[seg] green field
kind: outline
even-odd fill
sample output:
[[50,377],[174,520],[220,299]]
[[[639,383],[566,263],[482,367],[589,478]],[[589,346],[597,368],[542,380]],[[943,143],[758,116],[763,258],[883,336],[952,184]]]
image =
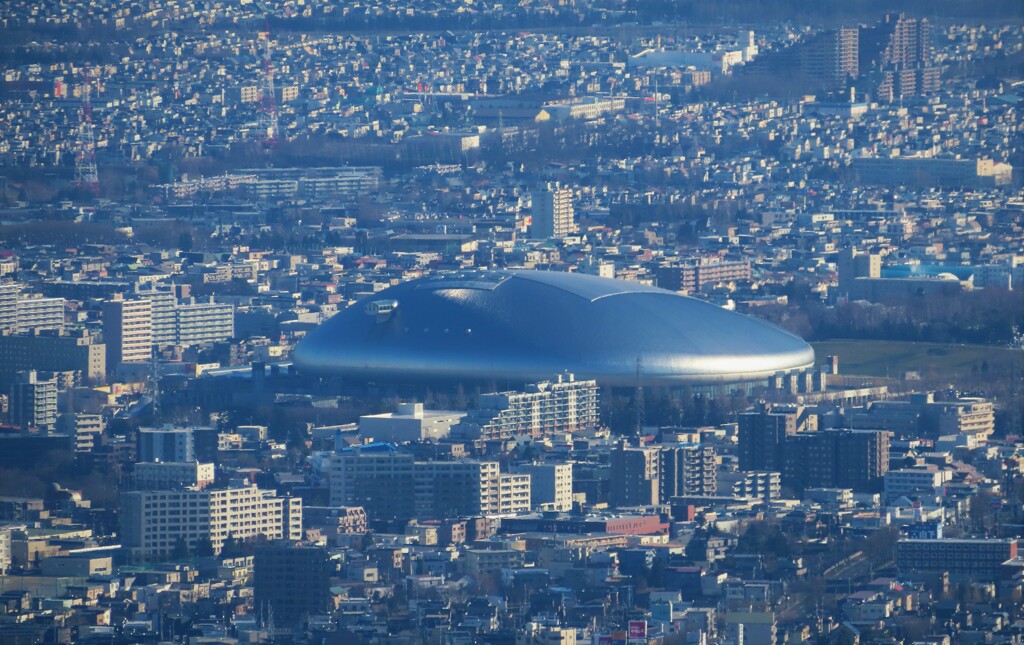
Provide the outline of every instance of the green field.
[[898,378],[902,372],[917,371],[923,379],[940,379],[955,382],[961,379],[1001,378],[1009,375],[1015,362],[1018,369],[1024,369],[1024,350],[987,346],[908,342],[900,341],[834,340],[812,343],[819,363],[828,355],[839,355],[840,374],[874,376]]

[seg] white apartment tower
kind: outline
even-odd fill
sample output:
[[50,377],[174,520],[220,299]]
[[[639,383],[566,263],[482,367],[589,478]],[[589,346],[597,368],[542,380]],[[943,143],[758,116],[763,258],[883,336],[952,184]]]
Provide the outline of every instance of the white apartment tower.
[[152,357],[153,339],[152,316],[152,303],[148,300],[125,300],[120,294],[116,294],[113,299],[103,304],[103,325],[104,339],[107,350],[107,370],[113,372],[123,363],[136,363],[149,362]]
[[546,183],[532,194],[532,223],[530,236],[535,239],[563,238],[577,232],[573,203],[573,191],[556,183]]

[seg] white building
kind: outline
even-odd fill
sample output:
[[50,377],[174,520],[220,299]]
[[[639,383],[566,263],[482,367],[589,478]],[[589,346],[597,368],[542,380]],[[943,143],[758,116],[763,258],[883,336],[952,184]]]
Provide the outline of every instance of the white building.
[[65,302],[63,298],[23,297],[17,300],[16,313],[17,320],[16,331],[27,332],[35,330],[64,330],[64,318]]
[[176,344],[184,346],[196,345],[227,340],[234,336],[234,307],[229,304],[208,303],[200,303],[179,304],[175,310],[175,320]]
[[205,464],[197,462],[140,462],[135,464],[133,474],[134,488],[141,490],[168,490],[186,488],[202,489],[214,482],[215,472],[214,464],[210,463]]
[[532,224],[530,228],[530,237],[537,239],[563,238],[577,232],[573,202],[573,191],[556,183],[549,183],[542,186],[532,194]]
[[149,300],[125,300],[119,293],[113,299],[103,304],[103,331],[107,352],[107,370],[113,372],[123,363],[149,362],[152,358],[153,338],[152,315],[152,306]]
[[903,496],[907,497],[924,496],[934,497],[941,494],[943,486],[951,480],[952,475],[951,471],[925,468],[905,468],[907,469],[891,470],[884,475],[884,491],[887,499],[892,499]]
[[361,436],[375,440],[398,443],[442,439],[448,436],[452,426],[458,423],[466,414],[461,412],[424,410],[422,403],[400,403],[394,413],[387,413],[361,416],[359,420],[359,431]]
[[513,391],[484,394],[479,397],[479,407],[470,411],[451,431],[454,436],[468,440],[506,439],[518,436],[537,438],[553,434],[579,431],[595,427],[598,421],[598,388],[595,380],[576,381],[571,374],[564,378],[560,376],[556,381],[529,385],[524,392]]

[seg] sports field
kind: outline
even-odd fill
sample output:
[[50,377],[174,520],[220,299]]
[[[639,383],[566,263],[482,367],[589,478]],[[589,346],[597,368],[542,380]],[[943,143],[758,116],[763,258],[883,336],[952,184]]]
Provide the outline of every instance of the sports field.
[[812,343],[819,363],[828,355],[839,355],[840,373],[848,375],[862,375],[898,378],[902,372],[916,371],[925,379],[943,378],[954,382],[961,376],[982,378],[986,375],[997,378],[1010,374],[1015,363],[1018,370],[1024,370],[1024,350],[980,345],[965,345],[895,341],[849,340],[835,340]]

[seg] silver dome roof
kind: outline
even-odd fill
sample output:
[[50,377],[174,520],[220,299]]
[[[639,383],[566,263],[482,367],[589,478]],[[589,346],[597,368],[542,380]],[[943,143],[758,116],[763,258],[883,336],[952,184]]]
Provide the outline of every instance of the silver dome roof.
[[294,352],[294,363],[301,373],[374,381],[537,381],[567,372],[608,385],[635,385],[639,365],[641,383],[648,385],[739,383],[767,377],[779,371],[806,368],[814,363],[813,349],[803,340],[771,324],[662,289],[582,274],[519,270],[513,271],[474,271],[425,277],[388,288],[335,315],[301,341]]

